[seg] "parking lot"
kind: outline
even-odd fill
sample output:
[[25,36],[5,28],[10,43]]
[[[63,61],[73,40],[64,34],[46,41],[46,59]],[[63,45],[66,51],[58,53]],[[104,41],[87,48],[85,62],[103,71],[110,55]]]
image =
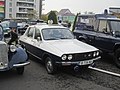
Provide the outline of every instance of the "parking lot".
[[[81,69],[79,72],[75,72],[69,68],[60,68],[57,74],[53,75],[48,75],[43,64],[40,63],[37,59],[30,56],[31,61],[30,59],[31,64],[27,66],[26,65],[25,72],[23,75],[23,76],[17,74],[15,70],[12,70],[4,72],[0,72],[0,86],[1,90],[38,90],[57,90],[55,89],[62,90],[119,90],[120,88],[120,77],[107,74],[97,71],[96,71],[89,69],[85,70]],[[111,59],[109,58],[104,59],[106,60],[101,60],[96,63],[96,68],[100,68],[109,71],[114,72],[120,74],[120,70],[114,65],[113,66]]]

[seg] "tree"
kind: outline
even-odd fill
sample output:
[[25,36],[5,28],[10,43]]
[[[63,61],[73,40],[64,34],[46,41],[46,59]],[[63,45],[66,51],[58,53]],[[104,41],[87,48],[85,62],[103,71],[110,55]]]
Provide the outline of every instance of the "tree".
[[53,20],[53,24],[58,24],[57,21],[57,16],[54,11],[50,11],[49,15],[48,16],[48,20]]
[[39,19],[38,14],[36,10],[31,10],[29,11],[28,12],[28,19],[37,20]]
[[45,21],[49,20],[48,19],[48,16],[46,15],[41,15],[41,19]]

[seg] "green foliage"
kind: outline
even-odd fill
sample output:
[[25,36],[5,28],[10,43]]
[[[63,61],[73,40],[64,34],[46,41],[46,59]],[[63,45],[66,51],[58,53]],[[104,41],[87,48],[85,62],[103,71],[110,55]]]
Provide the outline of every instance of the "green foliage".
[[48,19],[48,16],[46,15],[41,15],[41,19],[45,21],[49,20]]
[[76,21],[79,14],[78,12],[77,15],[75,17],[72,29],[73,32],[75,29]]
[[48,16],[48,20],[53,20],[53,24],[57,24],[57,16],[54,11],[50,11],[49,15]]
[[28,19],[34,20],[38,20],[39,19],[38,14],[39,13],[35,10],[30,10],[32,11],[28,11]]

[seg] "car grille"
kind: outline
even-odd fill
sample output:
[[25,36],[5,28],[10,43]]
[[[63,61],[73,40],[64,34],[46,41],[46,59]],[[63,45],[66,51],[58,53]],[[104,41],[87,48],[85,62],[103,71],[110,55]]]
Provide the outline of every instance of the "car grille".
[[[0,42],[0,64],[1,64],[5,65],[3,64],[8,64],[8,53],[7,44],[5,42],[1,41]],[[3,65],[0,65],[1,66]]]
[[87,53],[79,53],[74,55],[74,60],[77,61],[88,60],[96,57],[93,57],[93,52],[89,52]]

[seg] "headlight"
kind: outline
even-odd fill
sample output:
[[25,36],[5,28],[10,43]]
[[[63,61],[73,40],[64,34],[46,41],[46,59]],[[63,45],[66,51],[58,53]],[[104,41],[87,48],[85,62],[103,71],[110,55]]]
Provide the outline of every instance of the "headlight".
[[73,56],[72,55],[68,55],[68,60],[72,60]]
[[96,55],[98,56],[99,55],[99,51],[97,51]]
[[15,52],[17,48],[15,45],[10,45],[10,50],[11,52]]
[[0,67],[3,66],[3,62],[0,62]]
[[4,62],[0,62],[0,67],[3,67],[4,68],[8,66],[8,63]]
[[93,55],[94,58],[96,56],[96,52],[94,52]]
[[61,58],[63,59],[61,60],[66,60],[67,58],[66,54],[65,56],[64,54]]
[[99,55],[99,51],[93,53],[93,57],[94,57]]

